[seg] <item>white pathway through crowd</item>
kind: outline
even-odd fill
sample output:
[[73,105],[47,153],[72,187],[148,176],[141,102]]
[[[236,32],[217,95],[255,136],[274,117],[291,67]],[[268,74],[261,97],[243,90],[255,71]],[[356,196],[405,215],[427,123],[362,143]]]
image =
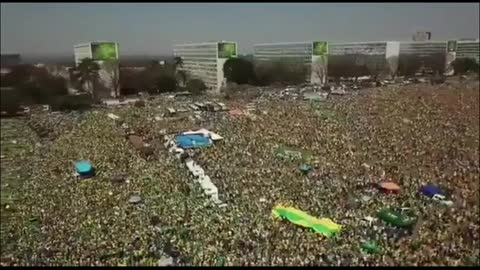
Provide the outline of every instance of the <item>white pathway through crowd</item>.
[[[205,194],[210,197],[213,202],[220,207],[226,207],[227,205],[220,200],[218,193],[218,189],[211,181],[210,177],[206,175],[204,170],[189,156],[185,161],[186,166],[193,176],[195,182],[199,183]],[[181,160],[182,155],[186,151],[175,144],[175,135],[165,136],[166,141],[165,145],[169,150],[169,152],[175,154],[176,157]],[[182,133],[183,135],[194,134],[201,134],[210,137],[213,141],[222,140],[222,137],[214,133],[204,129],[196,131],[190,131]]]

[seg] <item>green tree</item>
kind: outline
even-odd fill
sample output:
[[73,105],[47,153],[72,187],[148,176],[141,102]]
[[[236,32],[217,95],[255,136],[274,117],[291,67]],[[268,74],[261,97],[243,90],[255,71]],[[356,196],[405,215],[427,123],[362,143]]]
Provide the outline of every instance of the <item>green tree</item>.
[[188,78],[186,71],[182,70],[177,70],[175,75],[177,86],[185,86]]
[[161,68],[161,66],[156,63],[156,64],[152,61],[147,67],[147,68],[139,73],[140,82],[139,83],[140,87],[140,91],[146,91],[150,93],[154,93],[158,91],[157,84],[156,84],[161,73],[162,73]]
[[177,83],[177,86],[185,86],[187,82],[188,78],[187,74],[185,70],[183,70],[183,60],[181,57],[177,56],[174,59],[174,66],[173,66],[175,74],[175,78]]
[[3,111],[7,112],[8,115],[13,115],[19,110],[21,101],[21,96],[19,92],[14,89],[2,89],[4,90],[0,90],[0,110]]
[[30,65],[20,65],[12,68],[12,70],[8,73],[2,76],[1,80],[0,81],[1,87],[16,87],[21,84],[33,81],[34,76],[33,76],[39,68],[34,67],[36,66]]
[[104,63],[106,69],[108,73],[109,79],[111,83],[112,90],[114,94],[114,98],[120,96],[120,76],[119,63],[118,59],[109,59],[111,60],[106,60]]
[[175,91],[177,87],[177,83],[175,77],[168,73],[164,72],[156,76],[155,80],[156,90],[154,93],[158,93],[171,92]]
[[199,79],[192,79],[188,81],[186,87],[188,91],[195,95],[199,95],[205,92],[207,88],[207,87],[203,81]]
[[177,56],[175,57],[174,58],[174,62],[175,70],[179,69],[177,68],[182,68],[183,66],[183,59],[181,57]]
[[307,66],[303,63],[301,59],[280,59],[278,60],[259,64],[254,67],[256,81],[258,85],[262,86],[274,84],[293,85],[301,84],[305,82],[308,74],[309,74]]
[[247,60],[240,58],[229,58],[225,63],[223,67],[224,76],[226,77],[229,82],[234,82],[238,84],[245,84],[254,81],[254,68],[253,63]]
[[45,68],[41,68],[28,65],[23,65],[14,68],[11,72],[2,77],[1,84],[2,87],[12,87],[20,95],[22,103],[40,103],[44,104],[49,103],[52,97],[57,96],[67,95],[68,93],[66,80],[59,76],[54,76]]
[[465,74],[469,72],[476,72],[478,73],[480,69],[478,64],[474,59],[468,58],[459,58],[455,60],[454,60],[452,64],[453,68],[454,68],[455,74]]
[[161,65],[156,62],[154,64],[153,60],[147,68],[138,74],[140,79],[140,87],[141,91],[146,91],[152,94],[174,91],[177,89],[177,84],[175,74],[175,68],[172,64],[168,65]]
[[[76,79],[78,79],[82,86],[83,90],[91,94],[93,98],[96,98],[95,86],[98,80],[100,67],[93,59],[89,58],[83,58],[79,64],[76,68]],[[88,86],[85,88],[85,84]]]

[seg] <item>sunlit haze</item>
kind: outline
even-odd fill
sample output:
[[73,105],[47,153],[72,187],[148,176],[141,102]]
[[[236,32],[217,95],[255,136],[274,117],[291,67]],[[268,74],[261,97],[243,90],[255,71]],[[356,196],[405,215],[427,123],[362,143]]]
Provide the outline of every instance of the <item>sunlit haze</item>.
[[18,53],[28,56],[68,56],[73,54],[73,45],[82,42],[94,40],[109,40],[119,42],[121,55],[167,55],[172,54],[173,45],[177,43],[206,41],[223,39],[238,41],[240,53],[251,53],[255,43],[313,40],[345,41],[410,40],[416,30],[432,31],[432,40],[443,40],[457,38],[477,38],[479,30],[479,3],[381,3],[363,4],[341,3],[182,3],[106,3],[102,4],[88,3],[1,3],[1,53]]

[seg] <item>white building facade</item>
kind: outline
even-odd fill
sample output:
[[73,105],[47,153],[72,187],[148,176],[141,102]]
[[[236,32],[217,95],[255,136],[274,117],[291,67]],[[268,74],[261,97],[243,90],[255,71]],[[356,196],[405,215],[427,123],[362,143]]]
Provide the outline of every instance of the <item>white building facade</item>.
[[[429,72],[434,72],[444,70],[444,72],[449,73],[447,65],[448,66],[447,45],[447,41],[425,41],[421,42],[411,41],[400,41],[400,64],[401,66],[400,75],[406,75],[405,72],[412,73],[407,71],[412,68],[416,68],[420,66],[419,72],[422,70],[429,70]],[[411,64],[416,63],[418,64]]]
[[[101,90],[95,89],[103,93],[102,97],[118,97],[120,89],[119,82],[119,61],[118,63],[119,56],[118,43],[106,41],[97,41],[95,42],[91,42],[79,44],[74,46],[74,51],[75,65],[78,66],[84,58],[91,58],[99,65],[100,69],[98,74],[99,76],[97,88],[101,88]],[[90,86],[86,86],[86,88],[94,88],[90,83]],[[89,91],[93,91],[93,89],[88,89]]]
[[456,42],[456,58],[469,58],[473,59],[478,63],[480,63],[480,39],[475,39],[477,40],[460,40]]
[[223,69],[224,64],[228,59],[237,57],[237,43],[230,41],[218,41],[214,42],[199,43],[183,44],[174,45],[174,56],[182,59],[183,65],[178,69],[184,71],[189,79],[197,78],[202,80],[210,91],[219,92],[225,81]]
[[[336,42],[328,43],[328,56],[329,60],[328,64],[329,74],[342,77],[373,76],[382,76],[387,77],[396,73],[398,68],[398,62],[400,50],[400,43],[395,41],[370,41],[368,42]],[[345,74],[343,74],[343,70],[345,70]]]
[[363,42],[335,43],[323,41],[305,41],[301,42],[260,44],[254,45],[254,57],[256,64],[267,62],[282,60],[288,60],[304,64],[307,68],[306,81],[314,84],[318,84],[322,85],[328,83],[329,69],[336,74],[340,72],[342,77],[349,77],[349,72],[342,65],[344,64],[349,67],[356,66],[368,66],[370,73],[395,73],[398,66],[399,42],[389,42],[385,41],[377,42]]
[[254,58],[255,64],[261,64],[271,62],[285,61],[289,63],[301,64],[306,67],[305,79],[308,83],[311,79],[312,56],[313,48],[313,43],[309,41],[305,41],[301,42],[292,42],[276,43],[272,43],[254,44]]

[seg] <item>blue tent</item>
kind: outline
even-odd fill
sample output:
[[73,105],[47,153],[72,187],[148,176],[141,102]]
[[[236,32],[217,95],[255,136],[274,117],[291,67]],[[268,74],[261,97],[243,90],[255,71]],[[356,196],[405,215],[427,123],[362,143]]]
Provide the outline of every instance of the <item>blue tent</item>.
[[180,135],[176,136],[176,144],[180,146],[180,147],[184,149],[199,148],[207,147],[212,145],[212,141],[209,138],[202,135],[196,134],[192,134],[188,135]]
[[433,197],[434,195],[438,194],[442,195],[443,194],[442,190],[438,187],[433,185],[425,185],[427,186],[423,186],[420,190],[420,192],[429,197]]
[[76,170],[79,175],[83,177],[88,177],[93,176],[94,172],[94,170],[90,162],[86,161],[80,161],[75,163]]

